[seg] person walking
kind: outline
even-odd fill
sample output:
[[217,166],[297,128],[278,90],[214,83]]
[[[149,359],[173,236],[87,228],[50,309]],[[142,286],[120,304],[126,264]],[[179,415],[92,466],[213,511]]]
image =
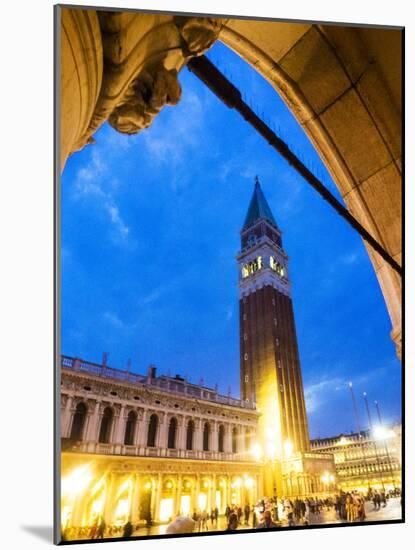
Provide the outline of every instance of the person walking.
[[208,531],[208,523],[207,525],[208,518],[208,514],[206,510],[203,510],[200,516],[200,531]]
[[353,497],[349,492],[346,497],[346,510],[347,522],[353,522],[355,518],[354,516],[355,512],[355,507]]
[[278,525],[272,521],[271,514],[270,510],[265,510],[262,521],[258,524],[258,529],[266,529],[276,527],[278,527]]
[[247,502],[244,507],[244,515],[245,525],[249,525],[250,511],[251,509],[249,504]]
[[255,529],[257,526],[257,516],[255,507],[253,505],[252,510],[252,527]]
[[243,514],[242,509],[239,505],[236,510],[237,514],[238,524],[241,524],[241,519]]
[[215,524],[217,528],[218,522],[219,510],[217,506],[216,506],[214,510],[214,514]]
[[237,530],[238,526],[238,518],[236,513],[235,512],[231,512],[229,515],[228,520],[227,527],[226,531],[230,531]]
[[364,521],[366,517],[365,510],[365,501],[363,496],[359,494],[356,498],[356,507],[357,517],[360,521]]
[[99,539],[104,539],[105,531],[106,529],[106,525],[105,521],[103,517],[101,517],[97,532],[97,534],[96,538]]
[[123,537],[125,538],[130,538],[133,532],[133,526],[130,520],[131,519],[129,519],[124,526],[123,531]]

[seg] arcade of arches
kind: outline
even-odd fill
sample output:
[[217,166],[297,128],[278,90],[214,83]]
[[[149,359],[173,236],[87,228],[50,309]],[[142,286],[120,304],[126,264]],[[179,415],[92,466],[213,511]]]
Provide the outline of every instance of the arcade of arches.
[[[401,54],[402,34],[400,30],[363,27],[212,18],[58,8],[60,16],[61,79],[60,153],[62,169],[68,156],[93,140],[93,134],[106,120],[121,133],[136,133],[150,125],[164,105],[178,103],[181,92],[177,74],[191,57],[205,52],[217,40],[224,42],[266,78],[285,101],[311,140],[330,172],[348,208],[398,263],[402,263],[402,234]],[[383,294],[392,324],[392,335],[399,357],[401,353],[401,279],[371,248],[367,248]]]
[[210,511],[217,506],[220,516],[228,505],[254,504],[264,495],[268,484],[281,495],[303,497],[310,493],[323,497],[335,489],[323,485],[322,475],[327,471],[335,475],[332,455],[297,453],[277,473],[278,461],[267,458],[266,465],[257,453],[259,412],[252,403],[218,394],[213,390],[173,378],[144,376],[128,373],[64,356],[62,360],[61,385],[61,524],[66,527],[82,527],[92,525],[101,516],[108,525],[124,525],[129,517],[134,523],[150,518],[156,522],[166,522],[179,513],[189,515],[195,510]]

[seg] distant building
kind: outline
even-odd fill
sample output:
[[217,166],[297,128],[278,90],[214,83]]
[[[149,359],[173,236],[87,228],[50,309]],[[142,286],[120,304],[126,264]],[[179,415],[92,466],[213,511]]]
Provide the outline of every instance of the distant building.
[[368,430],[359,433],[342,434],[329,438],[319,438],[311,441],[311,449],[317,453],[331,453],[334,457],[338,487],[344,491],[356,490],[367,492],[370,486],[371,490],[390,491],[401,488],[401,436],[402,428],[400,423],[375,429],[373,436]]

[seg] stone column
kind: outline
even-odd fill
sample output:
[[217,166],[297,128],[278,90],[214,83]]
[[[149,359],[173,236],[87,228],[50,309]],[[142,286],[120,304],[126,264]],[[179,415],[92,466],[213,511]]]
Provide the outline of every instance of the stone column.
[[107,525],[110,525],[112,522],[112,515],[114,511],[114,498],[116,491],[116,478],[115,474],[111,472],[108,476],[107,484],[107,490],[105,502],[104,507],[104,518]]
[[73,400],[73,396],[68,395],[64,410],[62,415],[61,422],[61,437],[69,437],[73,416],[73,411],[71,411],[72,404]]
[[231,503],[231,492],[232,476],[230,475],[227,476],[226,491],[226,499],[225,508],[228,504],[230,507]]
[[215,507],[216,503],[216,474],[213,474],[211,479],[210,481],[211,485],[210,490],[210,508],[209,512]]
[[203,423],[201,419],[195,419],[194,445],[194,449],[199,451],[203,450]]
[[162,489],[162,485],[163,479],[162,474],[159,473],[158,476],[156,483],[156,489],[155,491],[156,495],[155,500],[155,504],[154,517],[155,521],[159,521],[161,519],[159,518],[160,512],[160,505]]
[[125,428],[125,405],[121,405],[120,411],[119,412],[115,419],[115,424],[113,432],[112,443],[121,445],[123,444]]
[[[264,477],[262,471],[261,474],[257,474],[256,477],[256,498],[258,499],[264,496]],[[281,497],[281,495],[278,496]]]
[[192,515],[194,510],[197,510],[196,493],[196,488],[197,480],[192,477],[192,482],[191,480],[192,485],[191,492],[191,506],[190,515]]
[[237,450],[238,454],[244,454],[246,450],[247,453],[249,451],[248,450],[245,445],[246,432],[247,428],[245,426],[241,426],[238,437],[237,444]]
[[182,486],[182,474],[178,474],[177,479],[176,499],[175,506],[175,510],[176,514],[180,514],[181,512],[181,506]]
[[199,508],[199,503],[200,485],[200,474],[198,473],[196,477],[195,492],[195,509],[198,510]]
[[140,494],[139,479],[139,474],[135,474],[133,477],[133,481],[131,512],[131,521],[134,523],[138,521],[139,517],[139,498]]
[[182,449],[183,451],[186,447],[186,417],[182,417],[184,416],[178,418],[178,424],[177,445],[177,449]]
[[170,420],[167,414],[165,412],[163,415],[159,414],[159,418],[160,422],[159,428],[157,436],[157,446],[163,449],[167,449],[167,439],[169,420]]
[[138,439],[138,445],[141,447],[146,447],[148,430],[149,418],[148,410],[144,409],[142,418],[139,424]]
[[93,413],[88,412],[88,416],[87,421],[88,422],[85,433],[86,433],[85,438],[87,442],[91,442],[96,443],[98,438],[98,433],[99,412],[101,403],[100,401],[96,401]]
[[60,145],[62,170],[68,156],[72,151],[80,149],[88,140],[87,129],[91,122],[99,95],[103,76],[103,53],[100,26],[98,16],[95,10],[61,8],[61,50],[59,55],[61,74]]
[[218,452],[218,426],[217,422],[212,422],[211,425],[211,434],[210,449],[215,452]]
[[232,453],[232,426],[228,424],[223,425],[225,429],[224,438],[224,449],[225,453]]
[[137,412],[138,411],[134,411],[137,413],[136,425],[135,426],[132,443],[133,443],[134,447],[138,445],[139,436],[139,432],[141,421]]

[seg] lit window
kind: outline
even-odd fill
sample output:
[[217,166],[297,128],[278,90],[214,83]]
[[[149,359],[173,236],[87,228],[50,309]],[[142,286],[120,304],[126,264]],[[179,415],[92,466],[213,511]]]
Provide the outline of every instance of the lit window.
[[276,305],[275,299],[272,299],[272,305],[276,306],[274,305]]
[[285,275],[285,270],[284,266],[277,261],[273,256],[270,256],[270,265],[271,269],[277,273],[280,277],[284,277]]
[[248,359],[248,355],[249,354],[245,353],[244,358],[245,361],[249,360]]
[[279,340],[280,339],[276,338],[276,345],[279,346]]
[[280,359],[279,361],[278,359],[277,364],[278,368],[281,369],[282,367]]
[[257,258],[248,263],[243,265],[242,268],[242,278],[245,278],[254,273],[262,268],[262,258],[263,257],[259,256]]
[[277,326],[277,318],[274,318],[274,325]]
[[248,375],[245,375],[245,383],[247,383],[249,379]]
[[244,333],[244,341],[248,340],[247,339],[247,335],[248,334]]
[[243,315],[243,320],[246,321],[247,319],[247,315],[245,312]]
[[284,388],[282,384],[280,384],[280,391],[283,392],[284,390]]

